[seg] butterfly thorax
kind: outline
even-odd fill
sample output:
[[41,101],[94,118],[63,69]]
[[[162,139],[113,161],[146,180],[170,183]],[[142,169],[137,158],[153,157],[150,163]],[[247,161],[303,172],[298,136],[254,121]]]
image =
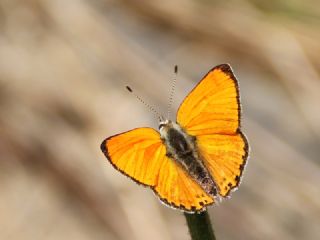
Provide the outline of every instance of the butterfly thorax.
[[164,143],[166,147],[166,155],[171,159],[177,162],[204,190],[207,193],[212,196],[216,196],[217,192],[216,185],[202,161],[198,149],[196,142],[196,137],[189,135],[180,125],[169,120],[166,120],[160,123],[159,127],[161,138]]

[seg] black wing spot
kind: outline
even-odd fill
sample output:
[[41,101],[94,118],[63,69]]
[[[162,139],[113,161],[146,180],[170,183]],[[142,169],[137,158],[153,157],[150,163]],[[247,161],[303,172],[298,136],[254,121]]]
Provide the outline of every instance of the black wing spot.
[[245,164],[241,164],[239,168],[241,172],[243,171]]

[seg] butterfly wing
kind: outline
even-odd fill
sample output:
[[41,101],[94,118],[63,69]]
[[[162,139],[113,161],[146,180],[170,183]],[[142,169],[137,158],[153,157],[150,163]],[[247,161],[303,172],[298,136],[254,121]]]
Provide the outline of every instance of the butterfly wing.
[[219,189],[219,196],[225,197],[229,195],[230,191],[238,186],[239,184],[242,173],[248,154],[248,145],[246,139],[241,132],[236,134],[232,135],[210,134],[212,135],[201,135],[197,137],[197,144],[201,155],[205,165],[208,169],[210,173],[215,181]]
[[238,130],[240,123],[240,107],[238,85],[237,81],[229,65],[227,64],[222,64],[212,69],[199,83],[184,100],[180,106],[177,115],[177,122],[188,131],[188,133],[195,136],[205,134],[233,134]]
[[158,132],[151,128],[138,128],[127,132],[112,136],[104,140],[101,145],[101,149],[107,158],[114,167],[122,173],[128,176],[138,183],[148,186],[154,186],[158,177],[160,167],[165,155],[162,143]]
[[248,156],[248,144],[244,135],[240,130],[240,119],[241,111],[240,107],[238,83],[229,65],[223,64],[212,69],[191,92],[182,103],[177,114],[177,122],[191,135],[196,137],[198,149],[203,161],[216,183],[219,189],[219,194],[224,197],[228,196],[231,190],[238,186],[244,165]]
[[131,178],[138,183],[151,187],[158,196],[162,202],[172,207],[181,209],[187,211],[200,211],[205,206],[213,203],[213,199],[204,192],[176,162],[166,156],[166,149],[161,140],[158,132],[151,128],[139,128],[110,137],[103,141],[100,147],[112,165],[118,170]]
[[165,161],[163,161],[159,174],[158,182],[154,188],[155,193],[158,195],[161,201],[170,206],[176,208],[189,212],[199,212],[204,210],[206,206],[210,205],[214,203],[214,199],[204,192],[204,190],[173,160],[166,157]]

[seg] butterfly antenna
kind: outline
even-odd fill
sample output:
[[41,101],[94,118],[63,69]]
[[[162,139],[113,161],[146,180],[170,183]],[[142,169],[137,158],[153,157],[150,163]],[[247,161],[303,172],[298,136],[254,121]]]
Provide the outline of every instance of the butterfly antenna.
[[164,118],[160,115],[158,111],[154,109],[154,107],[145,102],[141,97],[134,93],[132,89],[128,86],[126,86],[126,89],[131,93],[142,103],[147,107],[155,114],[159,121],[160,122],[164,120]]
[[171,108],[173,100],[173,98],[176,82],[178,71],[178,67],[179,66],[175,65],[174,70],[174,74],[175,74],[172,82],[171,89],[169,97],[168,110],[167,115],[167,119],[170,119]]

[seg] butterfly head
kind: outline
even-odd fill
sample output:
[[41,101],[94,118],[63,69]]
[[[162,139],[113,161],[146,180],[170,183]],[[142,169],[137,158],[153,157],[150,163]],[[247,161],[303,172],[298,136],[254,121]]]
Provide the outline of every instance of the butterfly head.
[[167,119],[165,120],[160,121],[159,126],[159,131],[162,138],[163,139],[167,139],[168,137],[168,132],[171,130],[175,130],[181,132],[182,132],[180,125],[170,120]]
[[167,119],[163,120],[162,119],[159,123],[159,128],[160,134],[163,129],[164,131],[164,128],[169,127],[167,126],[172,125],[172,121]]
[[167,119],[165,120],[160,121],[159,126],[159,130],[160,134],[163,139],[166,139],[168,131],[173,128],[174,128],[175,123],[174,123],[170,120]]

